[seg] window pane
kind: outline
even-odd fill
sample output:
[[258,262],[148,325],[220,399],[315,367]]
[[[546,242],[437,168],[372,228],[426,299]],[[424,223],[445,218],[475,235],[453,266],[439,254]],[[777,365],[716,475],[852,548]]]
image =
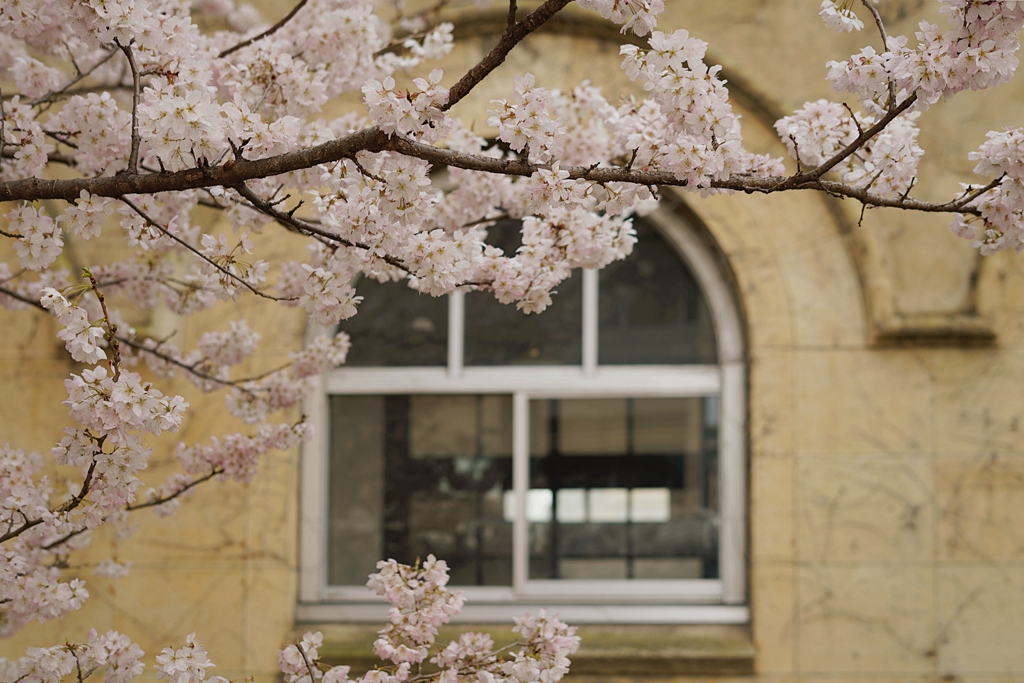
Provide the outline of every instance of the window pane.
[[[491,292],[471,292],[465,296],[465,341],[464,352],[466,365],[554,365],[558,364],[579,365],[582,357],[581,328],[582,301],[581,294],[581,275],[577,272],[557,287],[551,306],[541,314],[526,314],[516,309],[514,304],[505,305],[496,301]],[[487,242],[502,249],[508,255],[514,254],[521,243],[520,221],[505,220],[489,228]]]
[[356,287],[357,293],[364,297],[354,317],[341,323],[338,327],[351,335],[352,345],[346,364],[350,366],[445,366],[447,357],[448,297],[432,297],[411,289],[403,282],[380,283],[370,278],[361,278]]
[[717,363],[716,341],[710,310],[695,278],[670,244],[647,222],[637,218],[634,224],[638,238],[632,254],[623,261],[616,261],[600,271],[599,364],[668,364]]
[[[717,397],[700,398],[534,400],[530,405],[531,437],[530,488],[527,495],[527,519],[530,525],[530,577],[536,579],[673,579],[718,577]],[[514,505],[506,504],[506,519],[514,516]]]
[[377,560],[390,557],[409,564],[432,553],[449,564],[452,585],[511,585],[511,523],[504,519],[505,493],[512,488],[512,402],[510,396],[331,396],[330,522],[329,579],[331,585],[364,585]]

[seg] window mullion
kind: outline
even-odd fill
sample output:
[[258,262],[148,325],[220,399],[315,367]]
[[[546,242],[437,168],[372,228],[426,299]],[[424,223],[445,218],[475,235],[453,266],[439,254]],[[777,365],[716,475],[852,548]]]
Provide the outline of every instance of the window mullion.
[[514,392],[513,397],[513,491],[515,502],[515,517],[513,523],[513,589],[516,594],[522,594],[525,589],[529,570],[528,522],[526,516],[526,500],[529,483],[529,443],[530,439],[529,420],[529,396],[524,392]]
[[462,375],[464,364],[464,326],[465,294],[461,291],[457,291],[449,295],[448,322],[448,339],[447,362],[448,376],[457,377]]
[[599,283],[598,271],[594,269],[583,269],[582,274],[582,365],[584,374],[591,375],[596,373],[598,362],[598,323],[599,301],[598,283]]

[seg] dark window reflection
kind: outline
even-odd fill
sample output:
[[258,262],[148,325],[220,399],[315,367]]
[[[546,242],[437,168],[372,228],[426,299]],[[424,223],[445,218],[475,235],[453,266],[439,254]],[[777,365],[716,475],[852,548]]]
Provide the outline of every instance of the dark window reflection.
[[710,398],[536,400],[531,402],[531,463],[526,515],[530,525],[530,577],[550,579],[675,579],[718,578],[718,538],[717,399]]
[[373,366],[432,366],[445,365],[447,361],[448,298],[425,295],[409,288],[404,281],[381,283],[369,278],[362,278],[356,286],[357,293],[364,297],[355,316],[338,325],[351,336],[352,346],[345,365],[358,367]]
[[511,522],[504,518],[505,492],[512,488],[512,402],[509,396],[443,396],[421,395],[413,396],[331,396],[330,523],[329,582],[333,585],[364,585],[379,558],[392,558],[408,564],[431,553],[448,562],[453,585],[511,585]]
[[[464,356],[466,365],[532,365],[581,364],[581,335],[581,275],[577,272],[556,288],[551,306],[541,314],[526,314],[516,309],[515,304],[500,304],[490,292],[473,292],[466,295]],[[506,220],[489,228],[487,242],[502,249],[506,255],[514,255],[521,242],[520,221]]]
[[622,261],[616,261],[600,271],[599,360],[600,364],[709,364],[717,362],[716,340],[710,310],[696,280],[677,253],[659,233],[646,221],[639,219],[634,222],[638,240],[631,255]]

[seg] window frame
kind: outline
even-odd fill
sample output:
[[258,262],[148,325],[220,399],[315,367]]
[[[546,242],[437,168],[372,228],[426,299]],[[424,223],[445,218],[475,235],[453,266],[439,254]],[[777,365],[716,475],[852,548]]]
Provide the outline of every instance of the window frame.
[[[329,395],[431,394],[511,394],[513,401],[513,489],[518,502],[518,517],[513,523],[513,585],[509,587],[462,587],[468,599],[460,621],[503,621],[531,606],[547,606],[575,623],[747,623],[746,500],[747,496],[746,413],[746,369],[741,321],[731,290],[708,246],[680,216],[664,205],[647,217],[693,273],[705,296],[713,318],[719,361],[709,365],[598,365],[598,270],[583,270],[582,297],[582,361],[581,365],[495,366],[467,366],[463,363],[464,293],[450,295],[448,322],[448,365],[437,367],[340,367],[315,378],[316,387],[304,406],[307,417],[317,428],[316,436],[302,446],[300,505],[298,621],[377,621],[386,615],[385,605],[360,586],[331,586],[327,584]],[[719,579],[578,581],[527,579],[528,524],[524,504],[529,481],[529,400],[553,398],[642,398],[715,396],[719,397]],[[310,325],[308,340],[330,332]]]

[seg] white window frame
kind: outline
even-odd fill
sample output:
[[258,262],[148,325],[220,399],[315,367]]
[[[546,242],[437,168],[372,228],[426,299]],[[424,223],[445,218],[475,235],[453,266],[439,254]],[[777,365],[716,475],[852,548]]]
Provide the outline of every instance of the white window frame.
[[[715,327],[719,362],[713,365],[640,365],[618,366],[598,365],[598,271],[585,270],[582,281],[582,363],[578,366],[465,366],[463,362],[463,293],[450,296],[447,367],[382,367],[338,368],[318,377],[316,390],[303,408],[317,430],[316,436],[302,447],[300,512],[299,621],[381,621],[387,613],[384,604],[362,587],[327,585],[328,523],[329,395],[434,394],[497,394],[513,396],[513,489],[518,505],[513,527],[513,585],[509,587],[463,587],[468,602],[458,620],[470,622],[506,620],[532,606],[546,606],[574,623],[747,623],[746,493],[747,487],[745,367],[740,316],[730,290],[710,249],[674,211],[663,206],[648,217],[691,269],[707,299]],[[528,579],[528,526],[525,499],[529,483],[529,400],[550,398],[695,397],[719,396],[719,579],[585,581]],[[323,329],[310,329],[309,336],[328,333]]]

